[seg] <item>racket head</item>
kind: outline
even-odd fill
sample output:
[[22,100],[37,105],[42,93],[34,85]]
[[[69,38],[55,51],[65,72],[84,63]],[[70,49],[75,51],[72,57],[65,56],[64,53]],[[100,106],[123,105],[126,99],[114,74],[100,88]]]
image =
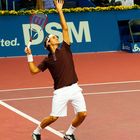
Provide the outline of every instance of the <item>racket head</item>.
[[47,14],[34,14],[30,16],[30,32],[29,30],[30,34],[30,40],[29,45],[26,46],[30,46],[33,38],[37,35],[37,31],[36,30],[32,28],[32,24],[36,24],[40,26],[41,27],[40,31],[43,30],[48,22],[48,18]]
[[48,22],[48,18],[47,14],[34,14],[30,16],[30,24],[35,24],[39,25],[43,30]]
[[[36,30],[32,28],[32,24],[36,24],[40,26],[41,28],[41,30],[43,30],[48,22],[48,18],[47,14],[34,14],[30,16],[30,37],[34,37],[33,36],[32,32],[38,32]],[[31,40],[31,39],[30,38],[30,40]]]

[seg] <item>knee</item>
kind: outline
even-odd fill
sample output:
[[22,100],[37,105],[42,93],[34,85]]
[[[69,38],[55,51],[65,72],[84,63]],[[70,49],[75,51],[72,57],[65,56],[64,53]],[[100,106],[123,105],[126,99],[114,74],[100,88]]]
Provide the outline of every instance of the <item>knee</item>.
[[51,121],[54,122],[60,117],[50,116]]
[[87,114],[86,110],[85,112],[79,112],[78,115],[79,117],[85,119],[87,115]]

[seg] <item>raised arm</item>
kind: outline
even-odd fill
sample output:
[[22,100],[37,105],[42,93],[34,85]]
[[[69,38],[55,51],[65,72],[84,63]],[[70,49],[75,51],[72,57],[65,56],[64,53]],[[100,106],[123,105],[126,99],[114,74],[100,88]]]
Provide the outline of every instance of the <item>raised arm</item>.
[[54,0],[54,4],[56,8],[56,9],[58,12],[60,19],[60,21],[62,28],[63,39],[66,43],[70,45],[70,40],[68,31],[68,27],[66,21],[62,10],[64,2],[64,0]]
[[32,74],[36,74],[40,72],[41,71],[35,64],[33,60],[33,55],[32,57],[31,49],[27,47],[25,48],[25,52],[27,55],[27,57],[29,69]]

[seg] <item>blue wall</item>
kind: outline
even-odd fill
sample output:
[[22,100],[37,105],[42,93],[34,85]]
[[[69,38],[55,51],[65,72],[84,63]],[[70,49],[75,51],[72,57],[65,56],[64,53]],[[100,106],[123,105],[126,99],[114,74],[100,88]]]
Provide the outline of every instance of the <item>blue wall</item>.
[[[123,20],[135,19],[140,18],[140,10],[129,10],[127,11],[109,11],[97,12],[75,13],[65,13],[65,15],[69,28],[72,47],[72,51],[75,53],[86,52],[92,52],[113,51],[117,51],[121,50],[121,43],[119,29],[118,25],[118,21]],[[29,32],[28,30],[29,26],[29,16],[0,16],[0,57],[11,56],[21,56],[25,55],[24,52],[24,48],[27,43],[28,43],[29,37],[28,38]],[[33,54],[37,55],[46,54],[46,52],[43,47],[43,40],[46,35],[50,33],[52,33],[58,35],[60,41],[62,41],[61,27],[59,23],[59,18],[57,14],[48,14],[49,23],[46,26],[44,31],[43,32],[41,31],[37,37],[33,42],[32,48],[33,52]],[[33,27],[37,30],[39,30],[39,27]]]

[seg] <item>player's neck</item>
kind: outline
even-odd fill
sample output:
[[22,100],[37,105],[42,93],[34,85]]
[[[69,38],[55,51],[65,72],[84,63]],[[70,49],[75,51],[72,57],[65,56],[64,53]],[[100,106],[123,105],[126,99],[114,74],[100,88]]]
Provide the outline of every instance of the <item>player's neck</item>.
[[51,48],[52,53],[56,53],[55,52],[58,47],[58,45],[52,45]]

